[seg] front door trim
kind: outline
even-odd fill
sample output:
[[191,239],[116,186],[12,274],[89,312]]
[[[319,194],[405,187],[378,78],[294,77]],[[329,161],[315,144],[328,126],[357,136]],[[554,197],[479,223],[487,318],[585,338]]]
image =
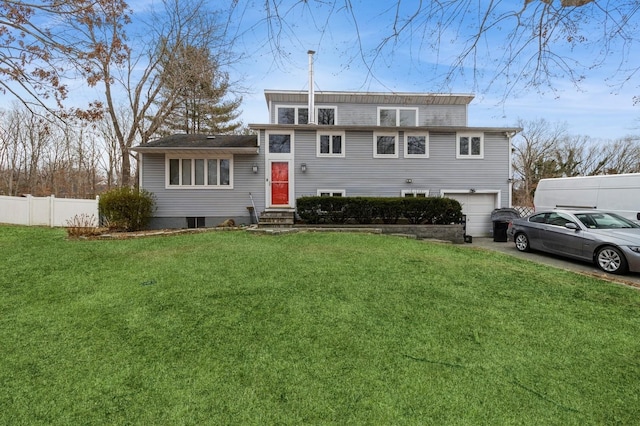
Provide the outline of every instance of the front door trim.
[[[279,131],[274,130],[272,131],[265,131],[265,139],[264,143],[265,155],[265,209],[291,209],[295,208],[294,162],[294,132],[290,130]],[[273,189],[274,182],[272,182],[273,164],[288,163],[287,174],[287,179],[286,183],[288,187],[288,191],[286,204],[277,204],[278,200],[273,198],[274,194]],[[290,139],[290,147],[289,152],[284,152],[271,153],[269,150],[269,139],[270,135],[289,135]],[[281,184],[284,182],[275,182]]]

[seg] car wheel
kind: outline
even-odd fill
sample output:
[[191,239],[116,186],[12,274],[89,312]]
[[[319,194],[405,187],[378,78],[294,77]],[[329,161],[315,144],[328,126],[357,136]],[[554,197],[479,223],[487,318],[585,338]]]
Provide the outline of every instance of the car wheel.
[[611,246],[606,246],[598,249],[596,256],[596,263],[599,268],[606,272],[614,274],[621,274],[627,272],[627,264],[626,259],[620,250]]
[[520,251],[522,252],[526,252],[530,250],[529,240],[526,234],[522,233],[517,233],[519,234],[516,234],[514,239],[516,248]]

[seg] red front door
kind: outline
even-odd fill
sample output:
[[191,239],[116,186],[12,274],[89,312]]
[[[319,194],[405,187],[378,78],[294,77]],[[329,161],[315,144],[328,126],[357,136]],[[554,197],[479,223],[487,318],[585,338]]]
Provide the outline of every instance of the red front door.
[[289,162],[274,162],[271,163],[271,205],[289,205]]

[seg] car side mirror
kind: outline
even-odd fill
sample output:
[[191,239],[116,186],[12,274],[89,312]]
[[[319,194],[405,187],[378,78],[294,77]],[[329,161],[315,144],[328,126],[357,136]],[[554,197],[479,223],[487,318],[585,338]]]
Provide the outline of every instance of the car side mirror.
[[567,222],[565,225],[566,228],[568,229],[575,230],[579,230],[579,228],[575,223],[571,222]]
[[640,221],[640,213],[637,213],[637,220]]

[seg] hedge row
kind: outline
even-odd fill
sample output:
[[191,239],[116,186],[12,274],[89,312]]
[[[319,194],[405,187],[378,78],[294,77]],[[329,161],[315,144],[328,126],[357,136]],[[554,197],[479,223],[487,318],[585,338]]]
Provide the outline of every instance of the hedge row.
[[355,222],[361,224],[369,224],[379,221],[385,224],[396,224],[401,218],[412,224],[443,224],[460,223],[462,218],[461,207],[460,203],[454,199],[435,197],[413,197],[409,198],[397,197],[329,197],[312,196],[297,198],[297,213],[301,220],[309,224],[344,224],[350,222]]

